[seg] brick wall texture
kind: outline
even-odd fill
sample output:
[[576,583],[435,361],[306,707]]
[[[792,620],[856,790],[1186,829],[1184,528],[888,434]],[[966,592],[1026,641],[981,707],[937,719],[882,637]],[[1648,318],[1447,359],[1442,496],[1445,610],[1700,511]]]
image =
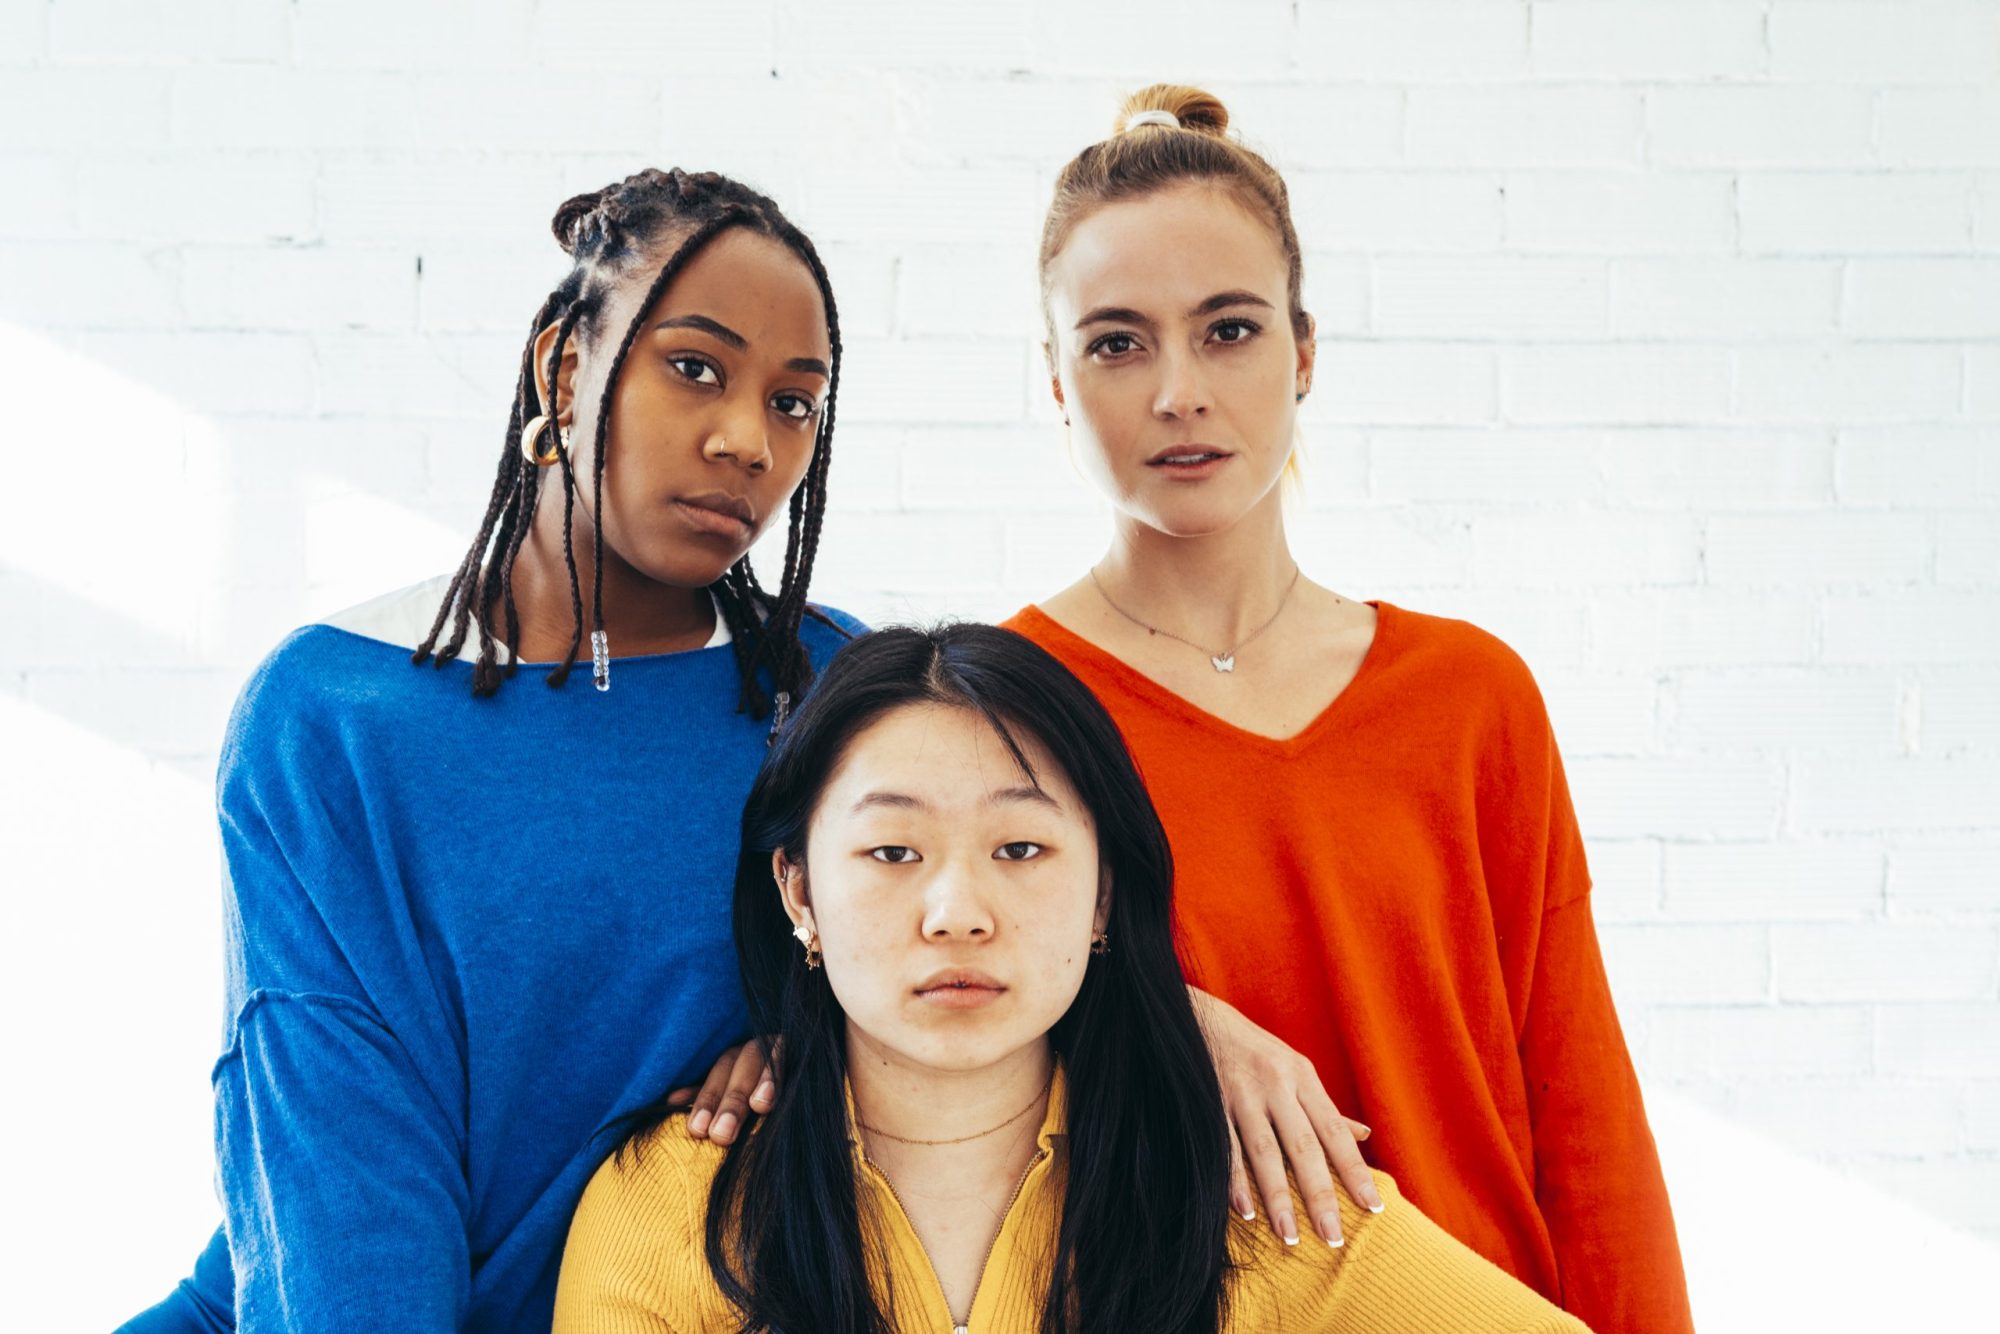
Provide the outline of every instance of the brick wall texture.
[[[1208,84],[1290,179],[1322,349],[1294,541],[1313,574],[1349,593],[1473,619],[1516,645],[1545,685],[1591,847],[1606,956],[1633,1052],[1655,1100],[1686,1103],[1977,1239],[2000,1240],[2000,4],[1818,0],[1026,0],[982,5],[756,0],[699,8],[648,0],[0,0],[0,378],[12,464],[0,500],[0,818],[14,924],[0,950],[9,1015],[43,1015],[9,1042],[56,1082],[20,1162],[54,1229],[88,1215],[132,1264],[89,1284],[104,1323],[165,1287],[212,1223],[206,1079],[217,1023],[215,852],[208,785],[223,717],[246,670],[289,627],[455,561],[483,505],[524,326],[562,266],[546,223],[559,200],[648,164],[720,168],[770,190],[822,245],[844,308],[849,356],[819,594],[868,618],[1002,614],[1074,577],[1104,541],[1106,514],[1068,462],[1041,371],[1032,255],[1053,171],[1108,126],[1119,92],[1163,77]],[[130,1215],[107,1225],[91,1200],[145,1162]]]

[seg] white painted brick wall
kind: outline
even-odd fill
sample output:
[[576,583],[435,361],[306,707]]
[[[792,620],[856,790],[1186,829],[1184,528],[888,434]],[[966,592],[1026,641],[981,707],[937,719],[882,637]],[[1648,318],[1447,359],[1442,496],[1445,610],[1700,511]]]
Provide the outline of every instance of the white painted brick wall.
[[[23,1143],[119,1143],[112,1158],[49,1155],[14,1170],[49,1236],[103,1235],[117,1271],[54,1249],[34,1262],[101,1327],[165,1291],[214,1221],[205,1137],[219,970],[208,772],[233,686],[289,626],[454,560],[483,501],[524,323],[561,269],[546,221],[561,198],[649,163],[725,168],[776,194],[821,243],[842,299],[850,368],[819,591],[867,616],[999,615],[1071,578],[1104,542],[1106,517],[1069,460],[1042,371],[1031,257],[1052,172],[1109,122],[1118,91],[1162,77],[1210,83],[1288,175],[1322,339],[1294,545],[1313,573],[1351,592],[1479,621],[1517,646],[1543,681],[1590,846],[1609,973],[1662,1126],[1682,1099],[1959,1228],[2000,1243],[2000,6],[1996,0],[1024,0],[980,6],[765,0],[701,10],[637,0],[0,0],[0,386],[15,409],[16,468],[0,509],[0,835],[26,907],[0,950],[9,1013],[65,1012],[60,1036],[24,1036],[24,1067],[52,1067],[65,1097],[31,1109]],[[1694,1196],[1678,1202],[1704,1329],[1731,1327],[1724,1223],[1751,1216],[1794,1230],[1822,1223]],[[113,1192],[138,1204],[109,1223],[92,1203]],[[1671,1167],[1703,1149],[1662,1136]]]

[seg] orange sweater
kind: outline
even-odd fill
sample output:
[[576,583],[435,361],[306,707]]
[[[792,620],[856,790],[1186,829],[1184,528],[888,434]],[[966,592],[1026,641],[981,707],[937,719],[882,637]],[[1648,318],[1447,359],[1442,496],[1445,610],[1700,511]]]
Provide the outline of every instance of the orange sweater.
[[1368,1154],[1444,1229],[1602,1332],[1692,1330],[1675,1229],[1641,1097],[1614,1010],[1591,918],[1584,852],[1546,710],[1527,666],[1500,641],[1468,624],[1382,605],[1374,642],[1352,684],[1300,734],[1283,742],[1254,735],[1207,714],[1030,606],[1005,623],[1062,659],[1096,694],[1121,727],[1171,838],[1183,964],[1189,978],[1311,1058],[1340,1110],[1375,1127]]

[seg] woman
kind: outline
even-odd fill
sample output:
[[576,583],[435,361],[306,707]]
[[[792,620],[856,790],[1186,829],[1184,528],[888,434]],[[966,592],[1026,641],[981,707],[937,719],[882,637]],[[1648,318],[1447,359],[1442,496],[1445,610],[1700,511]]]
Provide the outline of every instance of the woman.
[[1582,1327],[1445,1235],[1379,1179],[1390,1206],[1379,1216],[1349,1205],[1347,1247],[1287,1247],[1227,1211],[1229,1148],[1221,1093],[1174,953],[1168,843],[1113,722],[1073,675],[1028,641],[990,626],[870,634],[842,652],[770,755],[746,806],[734,904],[737,953],[758,1030],[781,1035],[784,1079],[770,1114],[727,1151],[660,1127],[603,1166],[584,1195],[566,1251],[554,1322],[558,1334],[725,1331],[1301,1331],[1576,1330]]
[[[813,244],[768,199],[725,177],[649,170],[561,205],[553,231],[575,263],[531,325],[491,501],[458,571],[294,633],[259,668],[240,699],[221,758],[219,800],[227,874],[229,1028],[213,1077],[225,1229],[175,1296],[135,1323],[142,1328],[546,1330],[567,1220],[592,1169],[659,1088],[703,1070],[748,1031],[738,983],[724,956],[736,812],[765,750],[766,722],[856,626],[806,603],[825,499],[840,356],[837,308]],[[761,588],[745,553],[780,515],[790,522],[784,573],[775,594]],[[596,690],[563,687],[588,630]]]
[[[1198,89],[1161,85],[1129,98],[1111,138],[1083,150],[1059,175],[1040,250],[1051,384],[1081,466],[1117,509],[1112,547],[1082,579],[1007,623],[1059,657],[1095,691],[1124,731],[1175,844],[1188,978],[1310,1058],[1341,1110],[1375,1124],[1374,1156],[1447,1231],[1599,1329],[1683,1331],[1691,1327],[1677,1242],[1651,1135],[1608,991],[1590,916],[1585,860],[1548,719],[1528,668],[1499,641],[1464,623],[1349,599],[1303,576],[1288,546],[1281,483],[1292,465],[1296,408],[1313,387],[1313,321],[1301,305],[1301,256],[1281,177],[1228,135],[1225,107]],[[1262,1192],[1284,1210],[1283,1173],[1268,1145],[1248,1147]],[[1332,1224],[1331,1206],[1307,1193],[1312,1218]]]
[[[533,319],[488,509],[458,570],[295,633],[260,667],[241,698],[224,750],[218,793],[229,881],[229,1029],[213,1074],[224,1223],[187,1282],[128,1327],[143,1331],[283,1328],[528,1329],[546,1327],[561,1238],[586,1178],[659,1089],[709,1071],[690,1124],[725,1143],[771,1093],[758,1048],[723,1049],[751,1032],[722,944],[738,811],[764,749],[767,714],[781,716],[856,623],[806,602],[825,502],[841,344],[835,300],[812,244],[770,201],[727,177],[648,170],[561,206],[553,230],[575,264]],[[1258,1084],[1254,1070],[1281,1049],[1262,1033],[1222,1021],[1215,1030],[1250,1118],[1292,1092]],[[745,553],[782,512],[791,526],[779,591],[763,591]],[[510,685],[522,663],[543,664],[550,687],[567,683],[589,630],[594,691]]]

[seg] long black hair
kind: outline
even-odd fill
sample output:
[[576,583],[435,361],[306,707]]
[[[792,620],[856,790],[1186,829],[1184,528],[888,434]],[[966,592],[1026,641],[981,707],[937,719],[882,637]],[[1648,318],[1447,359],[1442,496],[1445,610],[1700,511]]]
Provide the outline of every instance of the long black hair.
[[[480,643],[473,676],[474,695],[490,696],[518,666],[519,619],[513,592],[513,568],[537,509],[543,468],[525,458],[520,447],[524,428],[543,411],[535,375],[534,342],[546,327],[558,328],[545,367],[552,387],[570,337],[598,338],[606,293],[665,236],[682,232],[681,242],[659,270],[611,360],[595,424],[593,468],[594,561],[589,620],[594,631],[602,631],[603,526],[601,502],[612,404],[621,367],[651,307],[694,256],[724,231],[739,227],[772,238],[793,251],[810,270],[823,300],[830,350],[830,378],[811,462],[790,501],[787,545],[779,591],[774,595],[762,588],[745,554],[709,587],[731,632],[741,682],[738,709],[762,717],[769,699],[758,673],[768,672],[773,692],[800,697],[811,677],[811,665],[797,633],[805,614],[824,620],[806,601],[823,518],[841,357],[837,308],[825,269],[812,243],[767,196],[718,173],[675,170],[647,170],[562,203],[551,222],[557,241],[574,262],[571,271],[538,308],[523,351],[502,452],[486,513],[439,606],[430,632],[413,654],[415,664],[431,658],[437,667],[458,656],[475,623]],[[561,687],[575,664],[584,634],[585,606],[571,537],[577,484],[569,451],[552,423],[547,429],[562,473],[564,545],[574,628],[565,658],[548,673],[548,685]],[[504,626],[497,641],[491,627],[497,610]],[[504,670],[497,662],[500,643],[509,651]]]
[[1046,651],[1012,632],[976,623],[889,629],[860,637],[837,654],[767,757],[745,808],[734,904],[734,935],[755,1031],[779,1038],[782,1065],[777,1099],[754,1133],[738,1136],[714,1181],[706,1221],[707,1262],[722,1291],[747,1315],[744,1330],[887,1334],[891,1327],[869,1287],[869,1226],[857,1206],[845,1098],[845,1018],[822,970],[806,970],[770,873],[774,849],[810,869],[806,831],[825,784],[851,740],[871,722],[902,706],[940,704],[973,710],[993,725],[1031,782],[1039,782],[1020,739],[1034,737],[1070,781],[1094,820],[1103,867],[1111,878],[1110,953],[1091,957],[1078,996],[1049,1036],[1068,1076],[1068,1177],[1042,1328],[1044,1334],[1127,1334],[1130,1330],[1215,1332],[1222,1318],[1227,1273],[1229,1144],[1221,1091],[1175,957],[1171,906],[1172,860],[1166,835],[1115,724],[1087,688]]

